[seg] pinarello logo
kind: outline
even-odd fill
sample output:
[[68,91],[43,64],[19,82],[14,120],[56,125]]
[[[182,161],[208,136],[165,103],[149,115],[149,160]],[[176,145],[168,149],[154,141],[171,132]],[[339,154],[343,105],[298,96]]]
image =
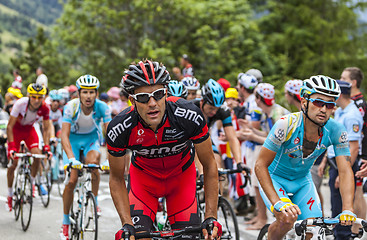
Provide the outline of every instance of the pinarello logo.
[[295,137],[294,144],[298,144],[300,141],[299,137],[297,137],[296,139]]

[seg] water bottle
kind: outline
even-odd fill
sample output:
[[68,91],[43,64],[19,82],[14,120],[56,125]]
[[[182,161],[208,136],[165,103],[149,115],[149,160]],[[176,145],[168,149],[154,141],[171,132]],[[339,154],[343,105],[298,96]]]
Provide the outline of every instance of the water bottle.
[[166,221],[166,215],[163,215],[159,217],[158,220],[158,225],[157,223],[159,231],[162,231],[165,225]]

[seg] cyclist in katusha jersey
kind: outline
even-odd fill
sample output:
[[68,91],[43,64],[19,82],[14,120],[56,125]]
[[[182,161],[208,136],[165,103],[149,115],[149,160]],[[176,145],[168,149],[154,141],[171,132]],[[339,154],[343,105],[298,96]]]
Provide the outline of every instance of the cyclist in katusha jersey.
[[[44,101],[46,93],[46,88],[43,86],[32,82],[27,88],[28,96],[20,99],[16,101],[11,112],[7,127],[8,145],[8,157],[13,158],[13,164],[7,169],[8,190],[7,207],[10,212],[12,209],[12,205],[13,187],[12,189],[15,168],[17,167],[18,159],[14,157],[14,154],[19,151],[21,141],[24,140],[27,147],[32,154],[41,154],[42,152],[39,148],[39,139],[33,124],[42,118],[43,120],[43,136],[45,145],[43,147],[43,152],[49,152],[50,150],[49,144],[51,124],[49,120],[49,108]],[[31,176],[33,196],[34,198],[35,186],[35,177],[39,168],[40,159],[34,159],[31,168]],[[41,185],[41,194],[47,194],[46,187]]]
[[[229,144],[232,154],[233,158],[237,164],[237,168],[242,170],[245,166],[241,158],[241,152],[239,140],[237,139],[235,130],[232,124],[232,120],[231,113],[230,109],[225,105],[223,105],[225,99],[225,95],[224,90],[219,83],[212,79],[208,79],[210,80],[202,87],[201,93],[203,98],[200,100],[194,101],[194,104],[199,107],[208,123],[208,126],[211,127],[217,120],[221,120],[225,136]],[[221,158],[219,152],[215,145],[213,144],[213,149],[216,154],[216,159],[218,167],[222,167]]]
[[[62,122],[61,141],[64,152],[63,155],[64,166],[72,165],[73,168],[81,168],[81,151],[85,158],[85,164],[99,164],[101,155],[100,148],[101,129],[99,127],[102,119],[105,129],[111,120],[111,112],[107,104],[97,99],[98,91],[100,84],[99,80],[95,76],[89,75],[83,75],[77,79],[76,84],[78,91],[79,97],[68,102],[64,109],[64,114]],[[64,214],[62,228],[60,234],[61,239],[69,239],[69,227],[70,223],[69,214],[73,198],[73,192],[78,179],[78,169],[71,169],[70,174],[70,179],[64,190],[63,197],[63,210]],[[101,212],[98,202],[98,193],[100,177],[98,169],[92,171],[92,191],[96,199],[97,213],[99,216]]]
[[[276,221],[269,226],[268,239],[282,239],[291,228],[296,220],[317,217],[322,217],[321,204],[311,177],[310,169],[317,158],[327,147],[333,145],[341,183],[340,188],[343,204],[343,212],[338,215],[342,225],[350,225],[355,221],[356,217],[353,211],[354,187],[354,178],[350,163],[351,159],[350,155],[347,132],[343,125],[329,118],[335,108],[335,101],[340,95],[340,88],[335,80],[322,75],[318,75],[304,81],[301,90],[301,112],[292,113],[283,117],[274,125],[265,141],[255,165],[255,172],[260,183],[262,196],[267,206],[275,215]],[[288,196],[291,192],[292,196]]]
[[[164,65],[148,60],[144,60],[135,65],[130,65],[124,76],[122,85],[128,93],[132,105],[116,116],[110,123],[107,130],[107,146],[109,154],[110,168],[110,192],[123,227],[115,234],[115,239],[120,239],[129,236],[132,240],[136,232],[152,230],[158,207],[158,198],[166,197],[168,219],[173,229],[180,229],[189,226],[200,226],[200,220],[198,214],[196,194],[196,171],[194,163],[195,151],[204,167],[205,202],[206,206],[205,219],[202,225],[204,235],[206,239],[210,237],[206,229],[212,229],[212,239],[221,235],[221,225],[216,221],[217,213],[218,189],[218,174],[205,119],[198,108],[192,103],[181,98],[173,96],[166,98],[167,86],[170,80],[170,76]],[[127,189],[123,178],[126,162],[126,151],[129,149],[133,151],[131,162],[129,184]],[[187,235],[187,238],[196,239],[198,234]]]

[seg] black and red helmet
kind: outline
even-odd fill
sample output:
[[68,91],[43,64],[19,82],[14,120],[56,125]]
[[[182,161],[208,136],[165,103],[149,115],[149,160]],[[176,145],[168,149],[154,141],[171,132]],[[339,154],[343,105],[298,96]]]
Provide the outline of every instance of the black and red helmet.
[[156,85],[160,84],[167,85],[170,81],[170,77],[169,73],[164,65],[157,62],[154,62],[147,60],[141,61],[135,65],[130,65],[128,70],[125,71],[125,75],[123,78],[123,84],[122,82],[123,87],[128,93],[132,94],[136,88],[143,86]]

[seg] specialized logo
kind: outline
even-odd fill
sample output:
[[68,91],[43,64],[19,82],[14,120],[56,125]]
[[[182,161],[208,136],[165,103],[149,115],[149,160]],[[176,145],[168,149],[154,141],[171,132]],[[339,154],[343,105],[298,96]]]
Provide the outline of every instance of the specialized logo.
[[131,116],[130,116],[121,123],[119,123],[110,130],[107,135],[113,143],[115,141],[118,136],[119,135],[123,132],[128,128],[130,127],[132,123],[128,121],[132,120],[131,119]]
[[187,146],[187,142],[183,142],[185,143],[178,144],[172,147],[167,146],[163,146],[144,149],[134,150],[135,153],[139,155],[148,157],[155,158],[163,157],[177,154],[179,153]]
[[353,131],[357,133],[359,130],[359,125],[357,124],[353,124]]
[[178,107],[175,110],[174,115],[180,117],[187,119],[194,122],[195,123],[199,126],[200,126],[200,122],[204,121],[203,120],[203,117],[195,111],[188,109],[186,109]]
[[308,206],[310,204],[309,208],[311,211],[312,206],[315,201],[316,200],[312,199],[312,196],[307,203]]
[[283,196],[285,196],[285,189],[284,191],[281,187],[279,190],[281,193],[282,191]]

